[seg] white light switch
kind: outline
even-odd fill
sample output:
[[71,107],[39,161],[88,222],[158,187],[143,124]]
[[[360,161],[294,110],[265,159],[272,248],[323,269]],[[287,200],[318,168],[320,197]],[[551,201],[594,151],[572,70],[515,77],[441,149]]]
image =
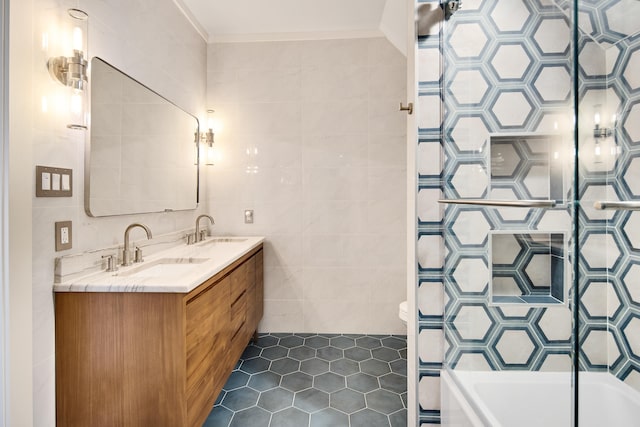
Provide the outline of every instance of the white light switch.
[[41,189],[47,191],[51,189],[51,174],[47,172],[41,174]]
[[70,189],[70,175],[66,174],[62,174],[62,190],[65,191],[69,191]]
[[54,173],[52,175],[52,180],[51,187],[53,191],[58,191],[60,190],[61,178],[60,174]]

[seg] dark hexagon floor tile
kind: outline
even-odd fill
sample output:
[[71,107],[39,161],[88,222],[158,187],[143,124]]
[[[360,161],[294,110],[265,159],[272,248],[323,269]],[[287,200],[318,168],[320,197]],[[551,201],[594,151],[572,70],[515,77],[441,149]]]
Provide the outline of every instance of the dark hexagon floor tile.
[[389,427],[390,425],[388,417],[376,412],[369,409],[365,409],[361,411],[350,415],[350,427]]
[[275,388],[268,391],[261,393],[257,405],[272,413],[290,407],[293,402],[293,393],[282,388]]
[[226,394],[226,392],[223,388],[223,390],[221,390],[217,397],[216,401],[215,401],[214,405],[220,405],[220,404],[222,400]]
[[262,348],[270,347],[278,344],[279,339],[276,337],[269,335],[263,335],[259,337],[257,341],[253,343],[254,346]]
[[400,359],[389,363],[391,364],[390,365],[392,372],[402,375],[406,376],[407,374],[407,363],[406,359]]
[[208,416],[202,427],[228,427],[232,417],[234,413],[230,410],[224,407],[220,406],[215,406]]
[[[398,351],[396,350],[384,347],[380,347],[372,350],[372,354],[373,358],[384,361],[389,362],[401,359]],[[264,349],[262,355],[265,358],[264,352],[269,349]]]
[[248,383],[248,386],[258,391],[265,391],[276,387],[280,385],[281,376],[271,371],[267,371],[252,375]]
[[248,359],[242,362],[240,369],[245,372],[250,374],[254,374],[260,372],[268,370],[271,362],[270,361],[260,357]]
[[349,338],[345,336],[337,336],[339,337],[331,338],[330,341],[330,345],[337,348],[342,349],[350,348],[355,346],[355,339],[353,338]]
[[390,373],[379,378],[380,386],[383,389],[394,392],[399,394],[403,393],[407,391],[407,378],[393,373]]
[[407,411],[408,410],[404,409],[402,410],[397,412],[389,416],[391,427],[406,427],[407,425]]
[[246,386],[249,380],[250,375],[242,371],[233,371],[229,377],[223,388],[223,389],[228,391],[236,389],[240,387]]
[[390,372],[390,367],[388,362],[384,362],[374,359],[370,359],[372,360],[367,360],[360,363],[360,367],[362,372],[367,373],[374,376],[381,376]]
[[317,357],[324,360],[331,361],[337,360],[343,358],[343,350],[333,347],[324,347],[317,350]]
[[345,378],[330,372],[316,376],[314,379],[313,387],[330,393],[338,390],[345,387]]
[[262,349],[258,347],[252,345],[248,345],[245,349],[242,355],[241,354],[241,359],[245,360],[259,356]]
[[350,414],[358,411],[366,407],[365,399],[363,394],[349,389],[343,389],[330,394],[330,406],[345,413]]
[[295,372],[284,376],[281,383],[283,387],[293,392],[297,392],[311,387],[313,383],[313,378],[309,375],[302,372]]
[[344,357],[356,361],[363,361],[371,358],[371,350],[358,347],[353,347],[344,350]]
[[295,395],[294,402],[294,406],[309,413],[312,413],[329,407],[329,394],[320,390],[313,388],[296,393]]
[[358,391],[366,393],[375,390],[379,388],[378,378],[367,374],[361,373],[357,373],[346,378],[348,388]]
[[304,343],[304,339],[298,336],[292,335],[285,338],[281,338],[279,342],[279,345],[287,348],[291,348],[300,346]]
[[401,338],[393,336],[392,337],[388,337],[381,340],[383,346],[397,350],[405,349],[407,346],[407,342],[406,338]]
[[309,426],[309,414],[299,410],[295,408],[289,408],[273,414],[269,427],[294,427]]
[[258,407],[253,407],[248,409],[240,411],[235,413],[231,422],[230,427],[245,427],[249,426],[254,427],[268,427],[270,422],[271,414],[263,409]]
[[259,393],[253,389],[243,388],[228,392],[220,403],[225,407],[233,411],[239,411],[251,407],[255,405],[258,399]]
[[363,348],[372,349],[377,348],[382,346],[381,340],[379,338],[375,338],[370,336],[365,336],[360,338],[356,339],[356,345]]
[[317,359],[312,359],[301,362],[300,366],[300,370],[311,375],[318,375],[329,371],[329,362]]
[[299,361],[289,358],[284,358],[272,362],[270,370],[279,374],[283,375],[291,373],[296,371],[299,369],[300,363]]
[[349,417],[345,414],[330,408],[328,408],[312,414],[311,415],[310,427],[349,427]]
[[399,395],[385,390],[376,390],[366,394],[367,407],[384,414],[390,414],[398,411],[404,408],[404,405]]
[[314,337],[305,338],[305,346],[306,346],[317,349],[328,346],[329,344],[329,339],[325,337],[319,336],[312,336]]
[[407,359],[407,349],[405,348],[400,350],[399,351],[400,355],[403,359]]
[[270,360],[276,360],[287,356],[288,352],[287,348],[279,346],[272,346],[274,347],[269,347],[262,350],[261,357]]
[[314,358],[316,354],[316,350],[309,347],[303,346],[299,346],[289,350],[289,357],[297,360],[301,361],[309,359]]
[[330,368],[331,372],[337,373],[337,374],[345,376],[351,375],[360,372],[359,364],[354,361],[346,359],[341,359],[334,361],[330,362]]
[[405,408],[406,410],[408,407],[408,392],[407,394],[406,392],[402,394],[401,397],[402,400]]

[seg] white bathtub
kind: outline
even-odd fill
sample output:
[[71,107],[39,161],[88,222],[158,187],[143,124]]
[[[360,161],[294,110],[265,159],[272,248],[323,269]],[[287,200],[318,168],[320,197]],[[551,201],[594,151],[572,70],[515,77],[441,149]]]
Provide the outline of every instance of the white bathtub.
[[[505,371],[493,372],[461,371],[442,371],[442,426],[501,427],[572,427],[572,406],[571,373]],[[623,427],[640,425],[640,393],[628,385],[607,373],[580,372],[579,418],[580,427],[599,427],[608,426]]]

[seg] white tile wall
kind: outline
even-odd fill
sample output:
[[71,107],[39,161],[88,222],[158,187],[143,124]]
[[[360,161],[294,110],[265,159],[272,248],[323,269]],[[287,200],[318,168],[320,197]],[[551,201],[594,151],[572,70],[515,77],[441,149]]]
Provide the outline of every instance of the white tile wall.
[[[266,331],[393,333],[407,333],[397,316],[398,304],[406,298],[406,189],[406,115],[398,111],[398,103],[406,94],[406,74],[405,57],[383,38],[366,39],[247,43],[218,43],[208,45],[208,108],[213,108],[224,127],[216,135],[216,145],[223,159],[207,172],[210,208],[216,219],[215,232],[240,234],[265,234],[267,238],[265,257],[265,317],[259,329]],[[249,226],[243,223],[243,209],[255,209],[255,223]]]
[[[51,99],[62,87],[51,79],[45,67],[46,53],[39,47],[43,32],[55,26],[58,14],[70,7],[77,7],[89,13],[89,55],[102,57],[192,113],[199,115],[204,111],[204,100],[206,92],[206,44],[179,11],[171,0],[110,1],[90,0],[69,1],[59,0],[32,0],[37,16],[33,17],[34,58],[31,73],[33,85],[33,164],[73,168],[73,197],[53,199],[33,198],[33,349],[34,427],[55,426],[55,376],[54,323],[52,287],[54,280],[54,259],[58,256],[122,243],[124,229],[130,223],[139,221],[149,225],[155,235],[192,227],[197,212],[191,211],[179,213],[136,215],[102,218],[87,218],[83,208],[84,132],[67,130],[65,116],[51,108],[46,114],[41,111],[41,98],[45,96]],[[54,221],[73,220],[73,250],[55,253],[54,248]]]

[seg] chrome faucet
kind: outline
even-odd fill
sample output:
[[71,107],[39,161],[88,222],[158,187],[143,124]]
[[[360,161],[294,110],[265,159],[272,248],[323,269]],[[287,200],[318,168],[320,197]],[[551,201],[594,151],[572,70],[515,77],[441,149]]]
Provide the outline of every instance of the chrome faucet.
[[206,232],[206,230],[204,230],[200,231],[199,225],[200,223],[200,219],[204,218],[208,218],[210,220],[211,224],[215,224],[214,219],[209,215],[203,214],[198,216],[196,220],[195,233],[195,243],[205,240]]
[[[122,266],[127,266],[131,265],[129,243],[129,233],[131,229],[138,227],[142,228],[145,230],[148,239],[152,239],[152,234],[150,229],[146,225],[139,223],[133,223],[128,226],[125,231],[124,236],[124,247],[122,255]],[[136,260],[133,262],[142,262],[142,257],[141,250],[138,248],[136,248]]]

